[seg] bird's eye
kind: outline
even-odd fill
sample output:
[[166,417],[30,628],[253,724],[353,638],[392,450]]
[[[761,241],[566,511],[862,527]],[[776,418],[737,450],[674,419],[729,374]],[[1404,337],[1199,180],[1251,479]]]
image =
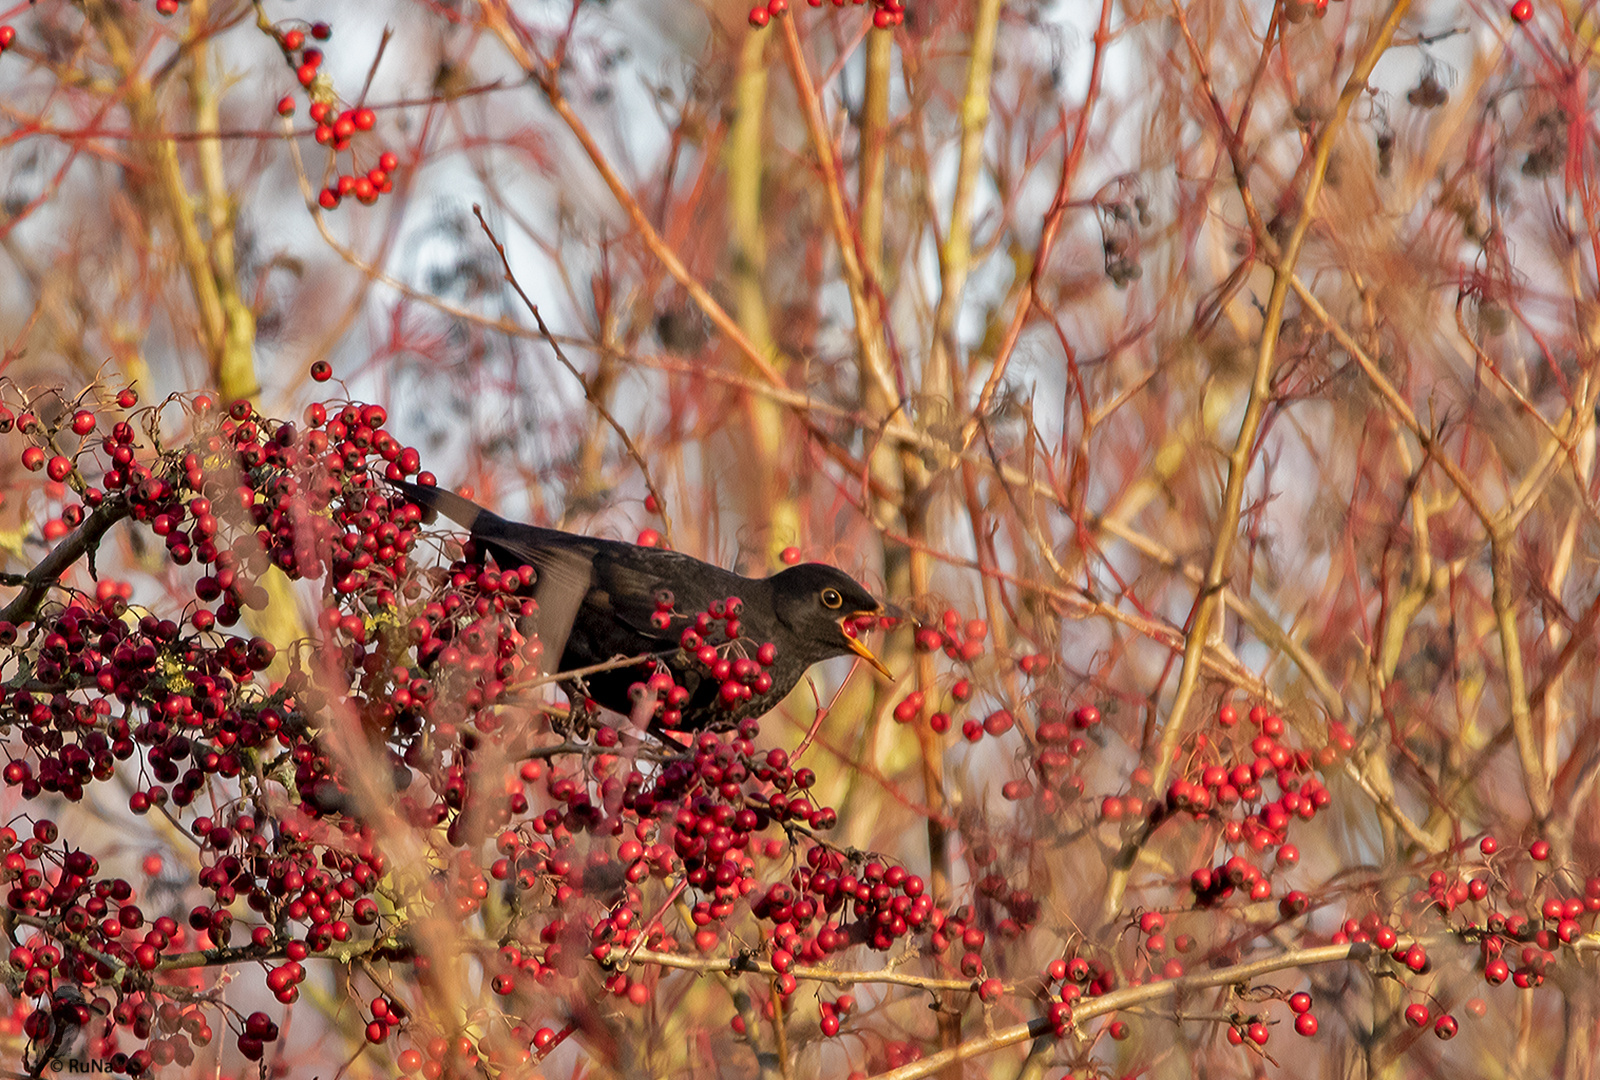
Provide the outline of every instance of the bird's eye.
[[838,609],[842,606],[843,600],[841,594],[837,590],[830,587],[822,590],[820,597],[823,604],[830,609]]

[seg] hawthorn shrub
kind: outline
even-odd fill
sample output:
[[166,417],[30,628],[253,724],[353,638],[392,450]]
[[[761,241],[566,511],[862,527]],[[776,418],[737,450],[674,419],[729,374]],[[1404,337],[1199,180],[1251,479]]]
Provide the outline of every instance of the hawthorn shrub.
[[[936,899],[919,867],[832,841],[839,814],[813,796],[818,774],[763,738],[758,720],[658,741],[552,705],[536,690],[550,681],[532,625],[531,570],[473,562],[469,548],[430,570],[421,512],[383,480],[420,476],[421,455],[390,434],[384,407],[356,402],[312,403],[299,424],[197,393],[146,407],[127,389],[97,408],[47,392],[0,408],[0,428],[50,480],[52,550],[13,585],[0,625],[8,656],[0,718],[13,741],[3,778],[24,809],[1,833],[11,947],[3,968],[27,1072],[38,1073],[71,1046],[130,1076],[212,1060],[263,1062],[283,1028],[271,1012],[238,1004],[246,980],[290,1007],[318,964],[336,968],[366,1040],[400,1072],[430,1077],[528,1073],[565,1040],[663,1022],[681,983],[715,972],[730,982],[731,1030],[762,1054],[759,1027],[788,1027],[789,1049],[854,1033],[884,1067],[915,1065],[925,1048],[882,1032],[903,994],[1013,1022],[982,1041],[1037,1039],[1076,1069],[1103,1069],[1099,1039],[1128,1040],[1134,1017],[1204,994],[1209,1024],[1266,1062],[1273,1026],[1317,1036],[1318,965],[1355,965],[1404,989],[1404,1023],[1451,1040],[1494,985],[1533,990],[1578,959],[1600,903],[1600,879],[1551,866],[1547,840],[1503,852],[1495,836],[1463,837],[1413,871],[1427,880],[1384,901],[1370,872],[1298,888],[1299,840],[1328,811],[1359,742],[1338,720],[1296,731],[1274,709],[1226,693],[1178,744],[1165,788],[1140,764],[1102,795],[1107,735],[1099,707],[1069,701],[1044,653],[1003,658],[1020,683],[1017,710],[979,708],[973,678],[989,666],[988,625],[950,609],[912,629],[915,650],[942,662],[936,713],[922,689],[893,706],[893,721],[1013,752],[1006,818],[965,823],[969,875],[958,901]],[[1089,935],[1048,918],[1057,880],[1082,862],[1183,854],[1105,934]],[[171,612],[130,605],[128,584],[106,577],[84,591],[62,581],[121,522],[159,542],[188,598]],[[126,789],[129,814],[163,819],[183,845],[124,877],[111,870],[121,839],[63,826],[46,807],[100,801],[106,788]],[[267,600],[268,569],[314,584],[322,599],[313,634],[284,654],[238,626]],[[715,629],[737,621],[737,597],[702,614],[683,649],[733,686],[757,679],[771,648]],[[640,685],[663,717],[674,701],[672,676],[643,660]],[[172,889],[160,871],[175,853],[193,878]],[[1311,991],[1270,979],[1311,972]]]
[[[0,379],[0,1061],[24,1077],[97,1066],[125,1076],[1018,1075],[1036,1077],[1587,1075],[1596,1052],[1597,758],[1596,246],[1590,8],[1547,5],[922,3],[314,5],[40,3],[0,19],[4,351]],[[681,690],[649,657],[616,658],[639,675],[636,719],[564,700],[527,567],[495,566],[387,482],[464,477],[506,512],[768,571],[810,557],[842,565],[908,614],[866,627],[897,679],[825,664],[768,717],[670,735]],[[701,611],[681,648],[735,699],[761,686],[773,644],[745,638],[735,596]]]

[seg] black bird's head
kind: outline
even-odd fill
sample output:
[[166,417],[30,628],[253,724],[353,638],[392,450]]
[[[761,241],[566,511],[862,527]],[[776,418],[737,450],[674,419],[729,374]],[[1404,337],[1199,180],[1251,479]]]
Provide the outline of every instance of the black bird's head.
[[886,677],[893,678],[892,672],[845,626],[858,616],[880,614],[885,611],[883,604],[852,578],[836,568],[818,563],[806,563],[786,569],[770,578],[774,613],[779,622],[786,626],[808,647],[817,650],[817,660],[854,653]]

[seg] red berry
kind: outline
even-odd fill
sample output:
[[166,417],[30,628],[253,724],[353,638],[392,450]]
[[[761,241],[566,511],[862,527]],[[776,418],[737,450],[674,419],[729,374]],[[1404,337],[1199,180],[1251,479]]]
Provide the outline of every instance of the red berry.
[[0,50],[3,50],[11,45],[15,39],[15,28],[8,24],[6,25],[0,25]]
[[292,116],[295,112],[297,107],[294,98],[290,95],[284,95],[277,102],[276,110],[279,115],[285,117]]
[[1318,1021],[1314,1014],[1307,1012],[1297,1016],[1295,1020],[1295,1029],[1298,1034],[1307,1037],[1314,1036],[1318,1030]]
[[1434,1027],[1434,1033],[1440,1040],[1448,1040],[1457,1035],[1458,1027],[1457,1021],[1450,1015],[1444,1015],[1439,1018]]
[[770,13],[767,8],[763,7],[753,7],[749,13],[749,22],[751,26],[758,29],[763,28],[767,25],[771,18]]
[[790,546],[781,550],[779,558],[786,565],[792,566],[798,564],[801,560],[801,552],[799,548],[794,546]]
[[375,126],[375,113],[371,108],[363,107],[354,112],[352,119],[356,130],[369,131]]
[[1531,20],[1533,13],[1533,6],[1531,0],[1518,0],[1510,7],[1510,16],[1517,24],[1524,24]]
[[1297,1014],[1305,1014],[1311,1009],[1313,1002],[1310,994],[1302,991],[1294,994],[1288,999],[1289,1007]]
[[1406,1009],[1404,1015],[1407,1022],[1413,1026],[1419,1028],[1424,1026],[1428,1023],[1430,1016],[1427,1006],[1419,1002],[1409,1005]]
[[1533,842],[1530,846],[1529,851],[1530,856],[1536,861],[1544,861],[1548,860],[1551,850],[1551,846],[1548,841],[1542,839]]
[[70,460],[63,456],[58,455],[51,458],[48,463],[47,474],[52,481],[62,482],[71,474],[73,466]]
[[71,426],[74,433],[82,436],[87,435],[93,431],[96,425],[96,419],[94,413],[88,410],[80,410],[75,413]]
[[310,373],[312,380],[319,382],[324,382],[329,380],[332,376],[332,371],[331,364],[325,360],[318,360],[311,365]]
[[1498,848],[1498,844],[1496,840],[1493,836],[1485,836],[1480,842],[1480,851],[1483,855],[1488,856],[1495,854]]

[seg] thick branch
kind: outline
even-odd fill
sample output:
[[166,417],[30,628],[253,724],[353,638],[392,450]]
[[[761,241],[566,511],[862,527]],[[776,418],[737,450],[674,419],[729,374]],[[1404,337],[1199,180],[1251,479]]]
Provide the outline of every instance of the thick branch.
[[119,497],[106,499],[70,534],[59,543],[29,572],[18,580],[6,583],[21,585],[21,591],[0,612],[0,620],[19,625],[33,618],[47,593],[80,557],[96,549],[101,539],[110,528],[129,514],[129,507],[125,500]]

